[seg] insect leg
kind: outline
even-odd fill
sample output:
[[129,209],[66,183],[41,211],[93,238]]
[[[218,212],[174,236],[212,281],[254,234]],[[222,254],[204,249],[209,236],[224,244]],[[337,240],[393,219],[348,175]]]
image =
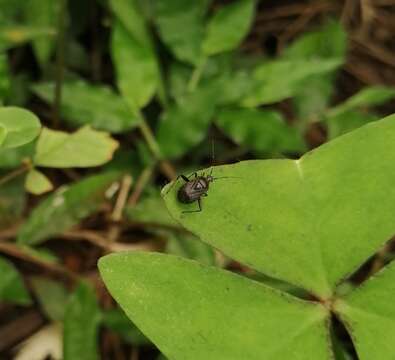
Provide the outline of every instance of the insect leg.
[[200,198],[197,200],[199,209],[195,210],[187,210],[181,212],[183,213],[192,213],[201,212],[202,210],[201,204],[201,200]]
[[166,196],[170,191],[181,177],[185,182],[187,182],[189,181],[189,178],[186,176],[181,174],[182,175],[178,175],[176,179],[175,179],[173,183],[169,188],[166,193]]
[[201,212],[202,210],[201,204],[201,200],[199,197],[198,202],[199,211],[197,212]]

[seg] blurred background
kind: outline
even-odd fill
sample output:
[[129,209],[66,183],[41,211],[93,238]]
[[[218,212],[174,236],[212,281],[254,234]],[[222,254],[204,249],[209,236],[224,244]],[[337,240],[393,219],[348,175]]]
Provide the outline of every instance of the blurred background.
[[[55,190],[32,194],[25,186],[25,165],[34,154],[34,143],[14,149],[0,149],[0,331],[0,359],[60,359],[65,348],[65,359],[164,359],[159,352],[120,311],[104,287],[96,267],[97,260],[104,254],[127,250],[161,251],[180,255],[242,273],[293,293],[300,290],[257,274],[199,242],[170,218],[160,197],[160,188],[179,174],[186,174],[211,166],[249,159],[298,158],[305,152],[340,135],[395,112],[395,0],[300,1],[270,0],[241,3],[233,0],[0,0],[0,105],[25,107],[35,113],[46,128],[71,132],[86,125],[108,133],[120,143],[113,158],[100,168],[40,168]],[[372,258],[350,282],[349,286],[357,284],[393,257],[390,244],[382,254]],[[335,324],[333,335],[338,348],[338,359],[355,359],[355,351],[344,329]]]

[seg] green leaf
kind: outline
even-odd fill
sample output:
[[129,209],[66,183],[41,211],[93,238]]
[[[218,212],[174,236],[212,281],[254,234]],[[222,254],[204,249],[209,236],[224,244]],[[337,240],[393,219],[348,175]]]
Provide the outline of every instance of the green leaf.
[[255,4],[255,0],[237,0],[223,7],[215,13],[208,23],[206,36],[203,42],[202,47],[204,54],[210,56],[223,52],[232,50],[238,47],[241,42],[248,32],[254,17]]
[[343,59],[346,53],[347,41],[347,34],[342,25],[339,21],[330,20],[321,28],[317,31],[309,32],[299,37],[289,46],[285,50],[284,57],[288,59],[312,59],[317,58],[321,59],[328,58],[334,58]]
[[101,165],[111,160],[114,152],[118,147],[118,142],[111,138],[108,133],[94,130],[88,126],[86,126],[71,134],[63,132],[51,130],[47,128],[43,129],[37,143],[36,152],[33,160],[35,165],[39,166],[60,168],[79,167],[92,167]]
[[177,105],[175,104],[162,114],[161,120],[157,132],[157,140],[163,153],[166,158],[175,158],[184,154],[194,146],[204,139],[215,109],[216,95],[216,89],[211,88],[198,89],[182,98]]
[[344,112],[349,111],[355,110],[362,107],[368,107],[373,106],[380,105],[394,98],[395,96],[395,89],[383,86],[372,86],[363,89],[359,92],[351,97],[341,104],[333,108],[328,111],[328,116],[334,116]]
[[[286,49],[283,57],[289,60],[330,59],[338,59],[343,63],[345,59],[347,42],[347,34],[340,22],[331,20],[318,31],[308,33],[300,37],[295,41]],[[317,117],[325,111],[333,94],[335,76],[334,71],[326,74],[313,76],[306,80],[306,86],[301,86],[299,90],[295,95],[294,101],[299,119],[306,123],[310,121],[317,120]]]
[[54,193],[50,195],[37,206],[31,213],[28,219],[22,226],[18,235],[18,243],[33,245],[41,243],[52,236],[62,233],[78,223],[83,219],[96,211],[103,202],[103,195],[107,188],[119,177],[119,173],[106,173],[99,175],[94,175],[84,179],[68,187],[62,187]]
[[[84,125],[90,125],[96,129],[108,131],[112,133],[118,133],[127,131],[137,126],[138,120],[130,111],[126,102],[119,96],[112,91],[109,87],[100,85],[92,85],[81,80],[75,81],[68,81],[62,84],[62,95],[61,114],[65,121],[74,127],[78,127]],[[54,103],[55,85],[52,83],[42,83],[33,86],[33,92],[46,101],[52,104]]]
[[334,115],[330,115],[325,118],[325,122],[328,128],[328,135],[329,139],[333,139],[338,136],[339,136],[356,129],[370,122],[376,121],[380,119],[377,115],[369,113],[364,113],[356,111],[343,111],[345,112],[340,112]]
[[151,43],[140,43],[127,29],[120,21],[116,21],[113,26],[112,35],[111,52],[117,75],[117,84],[125,100],[134,111],[145,106],[151,99],[157,90],[159,78],[158,66],[156,60],[156,56]]
[[258,66],[253,73],[253,88],[243,101],[243,105],[250,107],[254,107],[259,105],[275,103],[290,97],[296,94],[306,86],[306,82],[311,76],[328,73],[334,70],[340,66],[342,61],[336,59],[320,60],[322,59],[301,60],[297,59],[295,60],[278,60],[266,62]]
[[101,317],[101,314],[94,291],[87,284],[81,283],[72,296],[65,312],[64,325],[64,333],[63,352],[64,360],[73,360],[77,359],[92,360],[98,359],[97,339],[98,335],[98,328]]
[[[126,313],[144,333],[148,336],[169,359],[185,359],[189,360],[212,359],[220,360],[243,359],[260,359],[329,360],[331,356],[328,344],[328,331],[327,327],[328,313],[324,307],[303,301],[232,273],[212,267],[207,267],[196,262],[163,254],[135,252],[109,255],[99,260],[99,269],[108,289]],[[278,339],[285,339],[279,347]]]
[[27,175],[25,183],[25,190],[35,195],[40,195],[53,189],[53,185],[49,179],[41,172],[36,169],[31,169]]
[[207,198],[203,199],[203,211],[197,214],[188,214],[181,211],[194,208],[196,204],[187,205],[179,203],[176,194],[183,181],[178,179],[178,186],[168,185],[161,191],[171,215],[186,228],[227,255],[269,276],[290,282],[324,298],[331,296],[337,283],[355,270],[395,233],[395,224],[392,217],[395,212],[395,191],[391,191],[395,178],[395,116],[390,116],[380,121],[372,123],[313,150],[297,160],[267,160],[245,161],[230,165],[213,167],[213,177],[230,177],[211,183]]
[[3,129],[3,136],[6,132],[6,136],[2,142],[2,148],[11,148],[20,146],[32,141],[39,134],[41,127],[39,119],[31,112],[22,108],[12,107],[2,107],[0,110],[0,125]]
[[311,77],[306,80],[306,86],[300,88],[294,95],[293,101],[299,122],[302,122],[306,124],[319,120],[320,116],[327,108],[333,94],[334,86],[334,79],[335,77],[333,73],[329,73],[322,75],[318,75]]
[[[59,0],[31,0],[26,2],[28,3],[24,6],[26,22],[27,24],[34,27],[51,28],[56,31],[59,7]],[[39,62],[42,67],[46,65],[51,55],[55,43],[53,37],[47,37],[45,38],[40,38],[33,40],[33,48],[36,56]]]
[[196,65],[200,62],[201,56],[201,48],[204,35],[204,27],[205,29],[204,19],[206,12],[211,0],[188,1],[182,0],[168,0],[164,1],[154,1],[155,20],[158,26],[159,33],[163,41],[171,50],[178,59],[185,62]]
[[12,263],[5,258],[0,256],[0,270],[1,274],[0,281],[0,300],[6,302],[21,305],[31,305],[31,299],[29,294],[26,289],[21,276]]
[[216,124],[237,143],[251,149],[258,154],[269,153],[294,152],[299,152],[303,151],[305,147],[303,139],[296,129],[286,124],[281,114],[277,112],[269,110],[241,109],[235,108],[223,108],[216,117]]
[[352,336],[353,341],[357,351],[359,359],[364,360],[378,359],[383,360],[393,360],[394,354],[392,343],[393,335],[395,332],[395,313],[393,305],[393,301],[395,294],[395,263],[393,262],[379,273],[364,283],[358,288],[343,299],[335,300],[334,309],[340,316]]
[[42,309],[47,316],[53,321],[62,321],[64,317],[65,310],[68,299],[68,294],[66,290],[63,285],[59,282],[43,278],[36,277],[32,278],[30,282],[34,290],[35,295]]
[[125,28],[134,39],[140,46],[147,47],[152,47],[150,34],[147,29],[142,11],[140,7],[139,1],[135,0],[110,0],[110,4],[111,8],[115,15],[120,21]]

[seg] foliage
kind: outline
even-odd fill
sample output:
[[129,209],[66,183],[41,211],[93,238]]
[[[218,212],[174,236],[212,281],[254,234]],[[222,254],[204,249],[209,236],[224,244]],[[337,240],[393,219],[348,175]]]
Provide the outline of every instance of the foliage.
[[[393,265],[375,277],[365,270],[363,285],[349,277],[394,234],[394,116],[380,120],[395,95],[395,89],[379,84],[342,90],[337,83],[347,60],[348,35],[339,19],[319,18],[309,30],[281,44],[275,56],[262,55],[262,48],[251,50],[250,44],[260,42],[255,31],[266,5],[255,0],[210,1],[76,0],[0,0],[0,244],[2,277],[0,288],[1,301],[20,306],[36,306],[51,323],[31,338],[30,346],[42,342],[47,332],[54,343],[63,340],[63,359],[93,359],[112,356],[118,340],[129,351],[144,346],[153,348],[151,341],[170,359],[351,359],[351,341],[342,338],[331,328],[333,313],[345,324],[360,359],[391,359],[392,312],[389,299],[393,296]],[[197,172],[214,176],[200,213],[182,213],[198,204],[181,204],[176,195],[183,181],[178,178],[163,189],[161,198],[159,188],[178,173],[191,174],[215,160],[219,163],[236,162]],[[97,283],[96,261],[102,255],[127,249],[157,250],[171,255],[135,251],[103,257],[98,265],[105,284],[123,310],[113,306]],[[318,128],[329,142],[316,149],[311,137]],[[393,252],[385,252],[385,262],[393,259]]]
[[[353,330],[353,338],[361,359],[391,359],[390,350],[373,350],[367,338],[373,336],[374,327],[385,329],[380,322],[372,322],[367,314],[379,312],[384,318],[392,316],[384,298],[393,296],[392,288],[386,285],[390,278],[390,270],[379,280],[370,280],[366,286],[347,295],[344,300],[335,295],[337,287],[343,279],[351,274],[389,239],[395,230],[391,214],[395,211],[393,193],[387,191],[395,177],[392,164],[394,160],[395,117],[391,116],[328,143],[296,160],[258,160],[214,167],[213,177],[226,178],[226,182],[212,184],[204,209],[199,215],[182,212],[194,205],[182,205],[177,199],[178,186],[168,185],[162,192],[170,213],[188,229],[226,254],[259,271],[307,290],[321,301],[315,303],[305,302],[301,309],[301,300],[287,297],[287,293],[275,293],[261,285],[215,268],[211,268],[175,257],[152,254],[114,254],[103,258],[99,265],[104,280],[112,294],[130,317],[156,344],[168,357],[176,359],[223,358],[239,358],[243,355],[253,359],[263,357],[305,359],[328,359],[332,357],[328,325],[330,311],[339,312],[346,320],[345,324]],[[376,302],[377,292],[374,283],[382,293],[383,301]],[[176,339],[165,336],[170,328]],[[380,208],[373,211],[372,205],[381,203]],[[369,289],[371,298],[362,296]],[[362,174],[375,174],[374,182],[370,176]],[[286,337],[287,342],[277,341]]]

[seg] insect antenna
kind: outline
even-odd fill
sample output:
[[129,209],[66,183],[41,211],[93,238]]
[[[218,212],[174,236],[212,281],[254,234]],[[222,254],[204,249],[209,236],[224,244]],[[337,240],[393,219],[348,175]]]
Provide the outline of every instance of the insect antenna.
[[233,179],[231,178],[236,179],[242,179],[242,177],[228,176],[224,176],[222,177],[213,177],[212,176],[213,180],[224,179]]

